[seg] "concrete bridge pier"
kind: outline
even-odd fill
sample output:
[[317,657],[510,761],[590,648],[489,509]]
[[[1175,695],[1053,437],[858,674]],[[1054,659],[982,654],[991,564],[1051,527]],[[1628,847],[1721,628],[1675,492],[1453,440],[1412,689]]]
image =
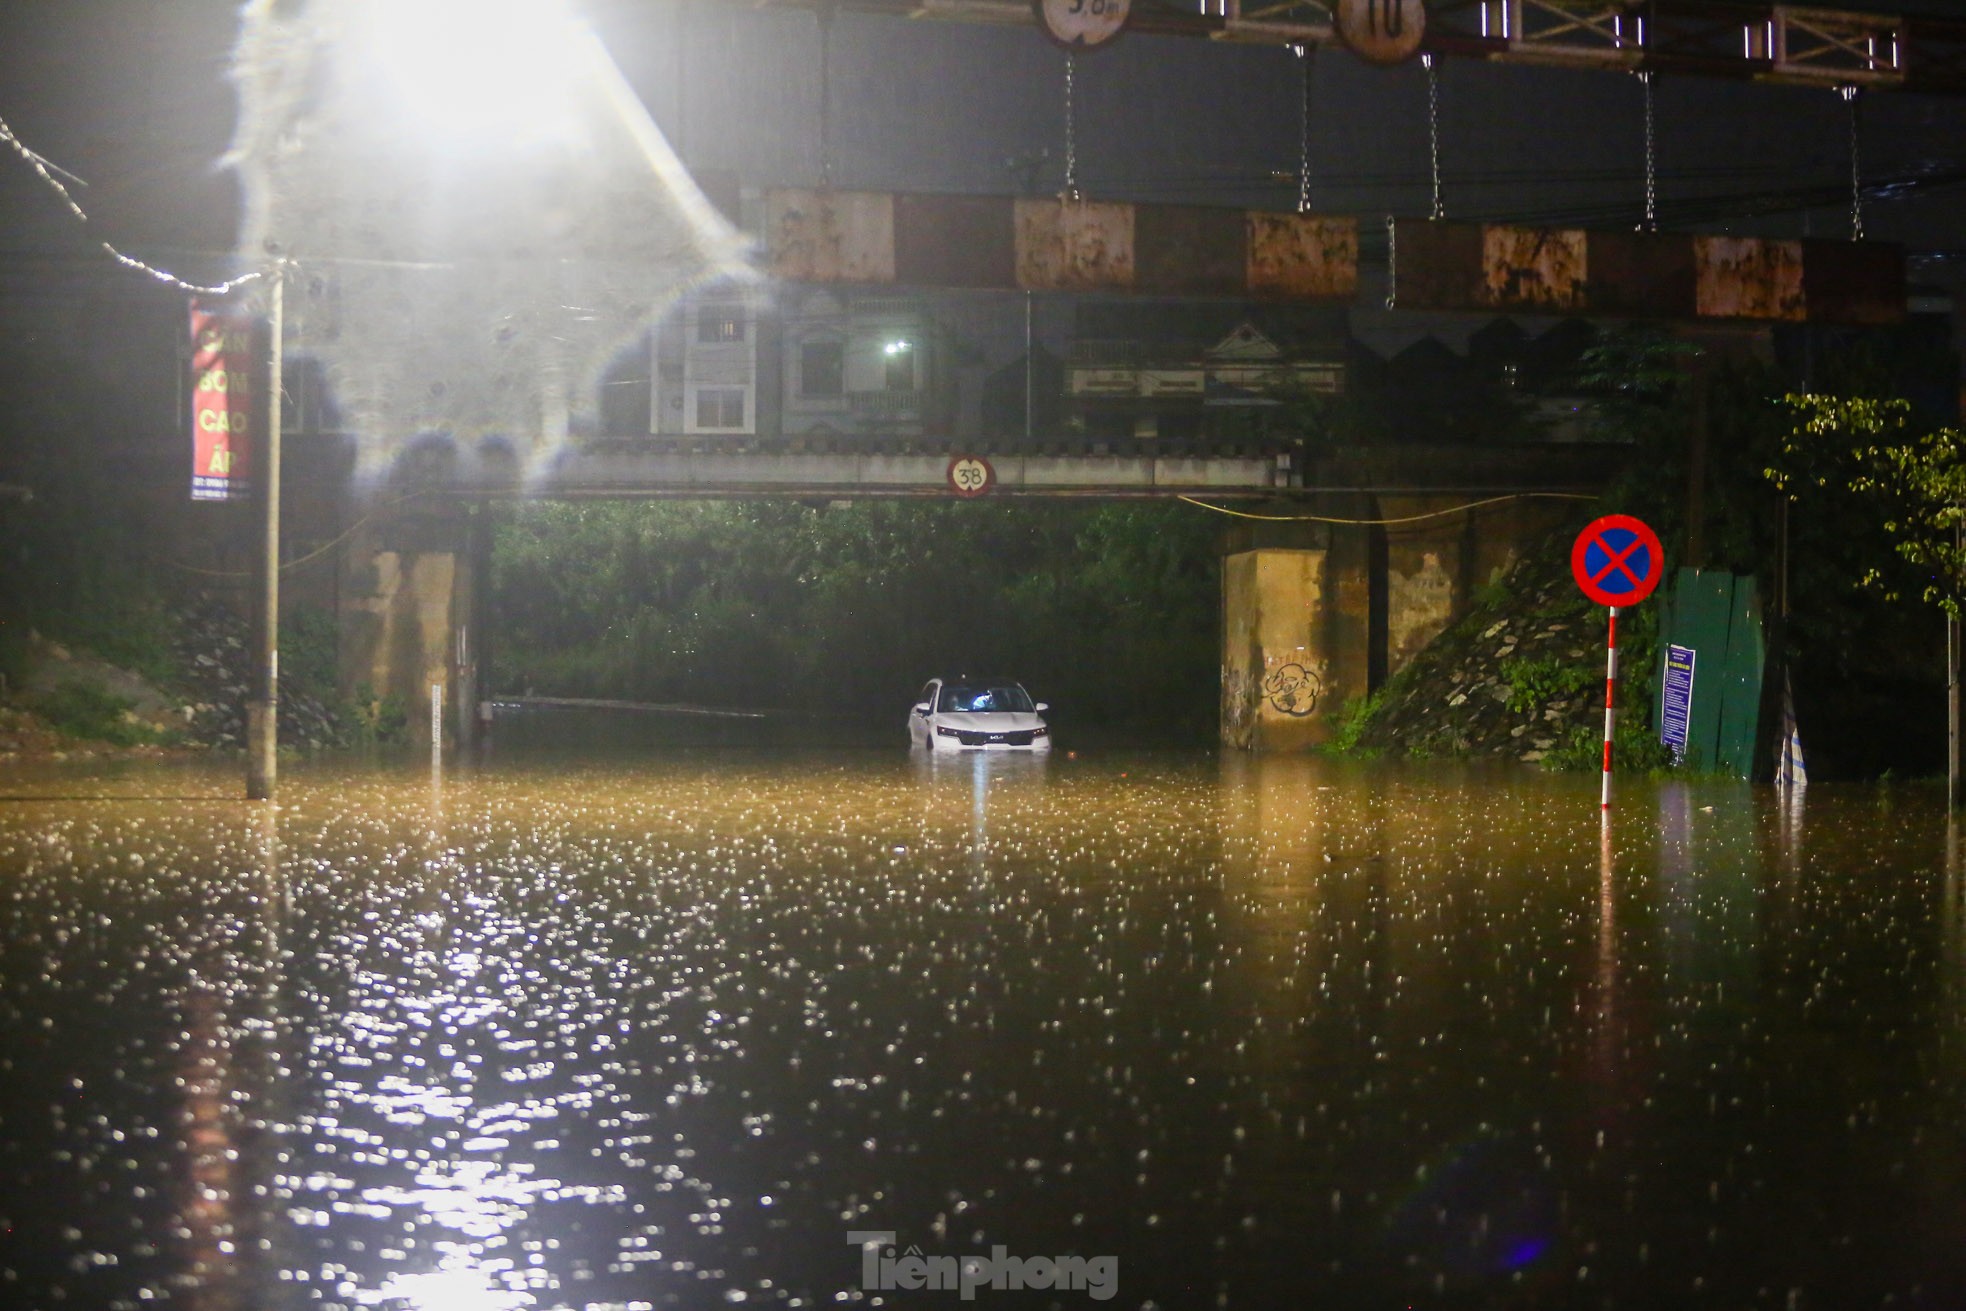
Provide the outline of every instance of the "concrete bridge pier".
[[1288,521],[1240,520],[1230,533],[1223,565],[1221,731],[1223,744],[1247,750],[1288,752],[1328,741],[1346,701],[1370,692],[1374,539],[1368,526],[1317,521],[1307,516],[1358,521],[1374,517],[1371,496],[1334,492],[1266,512],[1299,517]]
[[1338,733],[1349,702],[1370,695],[1469,611],[1479,588],[1502,578],[1523,552],[1539,547],[1573,507],[1561,501],[1512,499],[1471,507],[1467,494],[1397,496],[1362,493],[1330,493],[1266,510],[1279,520],[1241,519],[1228,535],[1222,567],[1221,741],[1226,746],[1255,751],[1291,751],[1326,744]]
[[378,512],[351,535],[344,548],[340,597],[340,670],[345,692],[375,713],[406,713],[411,740],[428,746],[432,737],[432,695],[442,695],[445,745],[468,748],[475,744],[484,645],[480,639],[488,552],[488,526],[481,506],[433,498]]

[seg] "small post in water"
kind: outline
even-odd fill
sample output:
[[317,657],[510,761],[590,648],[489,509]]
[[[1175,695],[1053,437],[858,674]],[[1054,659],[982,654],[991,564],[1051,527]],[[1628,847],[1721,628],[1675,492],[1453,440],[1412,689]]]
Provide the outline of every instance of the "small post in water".
[[431,762],[433,777],[441,772],[443,739],[443,684],[434,682],[431,686],[430,730],[431,734]]

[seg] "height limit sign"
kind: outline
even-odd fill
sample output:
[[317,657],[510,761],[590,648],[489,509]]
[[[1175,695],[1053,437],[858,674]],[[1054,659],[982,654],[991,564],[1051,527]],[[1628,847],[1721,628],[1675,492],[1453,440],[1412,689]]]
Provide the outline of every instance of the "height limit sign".
[[1609,515],[1594,521],[1579,534],[1571,553],[1572,574],[1586,597],[1609,608],[1601,798],[1601,810],[1608,811],[1611,805],[1612,756],[1616,714],[1615,692],[1618,670],[1616,627],[1619,608],[1634,605],[1652,595],[1664,571],[1664,555],[1658,535],[1644,522],[1630,515]]

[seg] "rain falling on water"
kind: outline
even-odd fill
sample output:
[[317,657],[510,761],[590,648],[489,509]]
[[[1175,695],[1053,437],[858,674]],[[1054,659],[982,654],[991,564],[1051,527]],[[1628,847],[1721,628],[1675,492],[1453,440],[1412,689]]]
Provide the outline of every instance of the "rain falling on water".
[[1735,785],[1632,785],[1607,840],[1588,783],[1452,770],[1399,772],[1304,761],[1137,756],[1097,762],[702,753],[547,773],[518,763],[429,786],[413,774],[297,769],[277,813],[222,799],[231,780],[185,768],[11,781],[0,819],[0,1028],[5,1034],[0,1171],[10,1198],[3,1275],[33,1305],[566,1307],[830,1304],[866,1293],[853,1232],[887,1231],[927,1254],[1116,1258],[1119,1305],[1836,1306],[1949,1303],[1960,1295],[1962,908],[1943,817],[1924,796],[1817,788],[1804,815]]

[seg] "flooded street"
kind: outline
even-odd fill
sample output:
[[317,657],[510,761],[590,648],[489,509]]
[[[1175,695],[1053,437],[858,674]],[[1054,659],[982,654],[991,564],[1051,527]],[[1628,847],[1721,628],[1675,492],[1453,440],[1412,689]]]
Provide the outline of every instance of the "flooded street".
[[1966,1302],[1966,971],[1960,881],[1937,788],[1816,786],[1799,806],[1738,784],[1625,783],[1609,832],[1600,829],[1596,777],[1172,753],[923,759],[895,750],[782,753],[713,748],[582,761],[512,757],[474,771],[286,765],[278,808],[244,803],[231,765],[16,766],[0,780],[0,1304],[24,1307],[592,1308],[866,1304],[1213,1307],[1952,1307]]

